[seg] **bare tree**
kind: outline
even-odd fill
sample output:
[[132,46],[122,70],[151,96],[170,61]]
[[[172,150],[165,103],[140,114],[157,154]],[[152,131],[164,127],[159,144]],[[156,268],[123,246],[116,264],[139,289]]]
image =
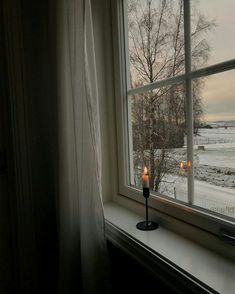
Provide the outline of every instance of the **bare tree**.
[[[131,82],[131,86],[138,86],[151,83],[158,80],[172,77],[183,73],[185,69],[184,66],[184,34],[183,11],[183,0],[172,1],[170,0],[128,0],[128,9],[129,47]],[[139,170],[146,164],[150,170],[150,188],[157,192],[164,175],[176,171],[180,159],[175,152],[175,148],[183,147],[184,143],[184,137],[186,132],[185,91],[183,83],[172,86],[162,87],[144,94],[135,95],[132,99],[133,146],[134,150],[134,165],[137,176],[139,179]],[[210,48],[204,36],[214,27],[214,21],[208,21],[200,12],[196,11],[192,17],[192,67],[195,68],[199,67],[206,62],[209,56]],[[200,94],[202,87],[202,82],[199,80],[194,83],[193,97],[194,115],[194,131],[197,132],[198,127],[203,116],[203,109]]]

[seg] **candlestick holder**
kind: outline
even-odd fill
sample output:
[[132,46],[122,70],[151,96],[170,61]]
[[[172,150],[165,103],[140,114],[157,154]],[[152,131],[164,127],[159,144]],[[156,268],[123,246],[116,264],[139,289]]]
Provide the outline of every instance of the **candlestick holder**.
[[148,199],[150,194],[149,192],[149,188],[143,188],[143,195],[145,198],[145,202],[146,216],[146,220],[140,222],[136,224],[137,229],[145,231],[149,231],[157,229],[159,225],[158,224],[158,223],[151,221],[149,221],[148,216]]

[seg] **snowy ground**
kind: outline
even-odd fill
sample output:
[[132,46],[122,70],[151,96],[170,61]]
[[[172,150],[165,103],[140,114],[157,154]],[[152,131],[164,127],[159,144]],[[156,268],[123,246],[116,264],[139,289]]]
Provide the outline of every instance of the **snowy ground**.
[[200,129],[199,131],[199,135],[194,137],[194,144],[197,145],[209,145],[213,144],[217,145],[222,144],[235,143],[235,127],[230,127],[226,128],[220,127],[222,128],[206,129]]
[[[199,146],[204,146],[205,150],[198,150],[198,147],[196,144],[194,153],[196,157],[195,166],[195,175],[196,179],[208,182],[217,186],[235,188],[235,127],[230,127],[226,129],[222,128],[212,129],[202,129],[199,133],[202,141],[206,141],[206,138],[210,140],[216,138],[217,143],[200,145]],[[222,139],[223,143],[219,143]]]
[[229,143],[225,144],[218,144],[204,145],[205,149],[204,151],[202,150],[198,150],[196,145],[195,148],[195,154],[199,156],[200,162],[200,164],[205,165],[213,166],[217,165],[220,167],[224,167],[235,168],[235,143]]
[[[215,128],[211,129],[201,129],[198,136],[194,137],[195,149],[194,153],[196,158],[195,163],[195,193],[194,204],[201,207],[235,218],[235,126],[225,128],[214,125]],[[186,177],[171,175],[167,175],[161,185],[161,192],[168,196],[175,198],[182,201],[187,202],[187,182]],[[204,146],[205,150],[198,150],[198,146]]]
[[[205,181],[195,180],[195,186],[194,205],[222,214],[232,217],[235,217],[235,190],[230,188],[216,186],[212,184]],[[159,192],[176,199],[188,203],[187,186],[187,178],[177,176],[167,175],[163,180]]]
[[[235,216],[235,201],[234,190],[226,188],[215,186],[206,182],[195,180],[195,195],[194,204],[201,207],[233,217]],[[187,186],[186,179],[185,177],[182,184],[176,186],[176,199],[187,202]],[[221,200],[222,197],[222,202]]]
[[[195,146],[195,153],[199,156],[200,164],[214,166],[235,168],[235,127],[229,127],[226,129],[222,128],[208,129],[200,129],[199,136],[195,136],[194,140]],[[205,147],[205,150],[197,150],[200,145]]]

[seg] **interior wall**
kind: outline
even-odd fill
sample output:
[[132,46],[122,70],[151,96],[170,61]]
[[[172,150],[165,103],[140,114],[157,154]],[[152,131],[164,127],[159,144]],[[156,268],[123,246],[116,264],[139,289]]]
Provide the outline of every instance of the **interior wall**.
[[117,179],[116,142],[115,113],[114,81],[113,58],[112,28],[111,0],[91,0],[92,8],[94,31],[95,48],[98,84],[98,88],[100,103],[101,140],[102,148],[102,178],[103,200],[104,202],[109,201],[114,193],[117,193],[117,183],[115,179]]
[[212,292],[196,281],[192,281],[191,279],[170,266],[164,261],[160,259],[154,262],[154,268],[142,262],[145,257],[140,258],[139,253],[133,254],[135,250],[134,248],[132,252],[127,253],[124,249],[120,249],[115,242],[113,243],[108,240],[108,250],[110,258],[111,276],[112,286],[111,293],[115,294],[124,293],[153,293],[192,294],[207,294]]
[[53,11],[53,1],[43,0],[39,1],[21,0],[23,36],[24,58],[27,104],[25,105],[28,121],[28,145],[31,176],[31,186],[33,198],[33,206],[35,230],[36,256],[38,271],[38,293],[54,293],[57,286],[58,264],[57,216],[56,214],[57,176],[57,160],[58,156],[57,149],[57,117],[56,84],[56,49],[55,38],[56,32]]
[[[179,293],[183,293],[185,292],[178,291],[166,284],[152,273],[142,266],[142,265],[125,253],[120,249],[116,247],[110,242],[108,242],[108,247],[110,259],[111,268],[112,292],[113,294],[126,293],[170,293],[174,294]],[[189,291],[184,293],[193,293]],[[161,271],[159,268],[159,272]]]
[[12,240],[12,227],[10,205],[10,196],[8,186],[9,179],[8,176],[7,159],[7,155],[9,155],[9,150],[7,150],[7,122],[6,99],[5,82],[6,84],[5,76],[5,72],[6,68],[5,64],[4,43],[3,35],[2,10],[2,6],[0,3],[0,94],[0,161],[0,293],[10,294],[14,292],[14,288],[15,284],[13,268],[14,262],[14,255],[13,248],[12,244],[14,240]]
[[0,109],[0,293],[8,294],[12,293],[14,284],[13,273],[13,255],[11,233],[11,226],[10,207],[8,185],[8,176],[7,171],[4,167],[4,163],[5,159],[3,159],[4,154],[6,154],[6,148],[4,143],[5,141],[3,123],[2,119],[3,117],[3,112],[2,114],[3,106],[1,102]]

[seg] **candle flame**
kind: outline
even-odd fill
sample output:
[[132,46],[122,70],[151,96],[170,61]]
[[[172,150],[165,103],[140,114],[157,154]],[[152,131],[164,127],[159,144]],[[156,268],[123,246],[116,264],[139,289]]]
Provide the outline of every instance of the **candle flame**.
[[180,167],[179,174],[182,176],[184,174],[185,166],[184,162],[182,160],[180,163]]
[[149,175],[147,167],[145,165],[144,170],[142,177],[142,180],[143,188],[149,188]]
[[146,166],[144,168],[144,175],[148,175],[148,170]]

